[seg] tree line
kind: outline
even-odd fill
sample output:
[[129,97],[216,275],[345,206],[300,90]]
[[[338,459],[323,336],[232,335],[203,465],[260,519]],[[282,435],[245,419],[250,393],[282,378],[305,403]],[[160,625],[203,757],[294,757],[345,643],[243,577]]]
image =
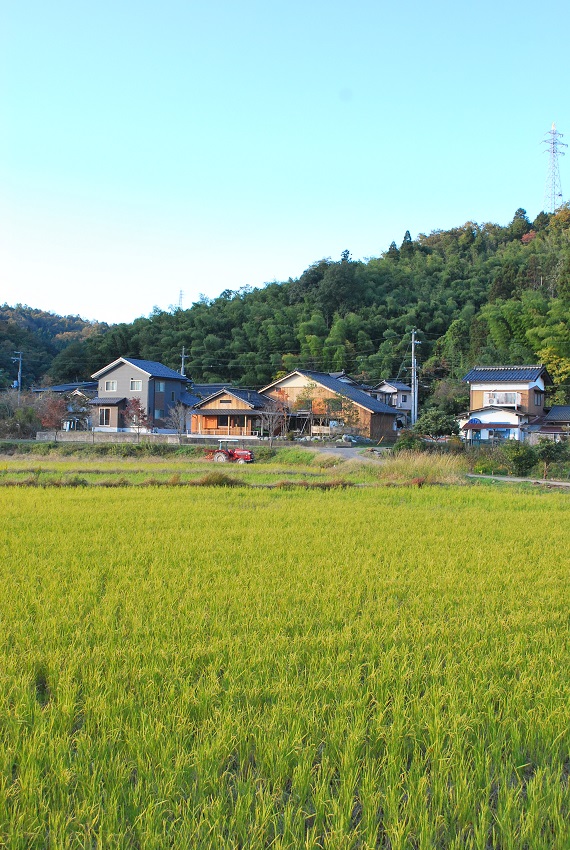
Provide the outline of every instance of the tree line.
[[155,310],[150,316],[111,326],[85,322],[75,317],[57,317],[24,307],[0,307],[0,386],[7,386],[15,371],[9,358],[15,349],[24,351],[24,384],[82,380],[120,355],[160,361],[177,370],[183,345],[187,354],[186,374],[196,382],[226,382],[256,388],[297,367],[326,371],[345,371],[372,383],[397,376],[409,381],[411,330],[417,327],[420,347],[420,383],[424,399],[450,409],[457,405],[458,380],[473,365],[544,362],[558,386],[555,402],[566,402],[570,397],[570,206],[565,204],[553,215],[541,212],[532,223],[521,207],[508,225],[466,223],[459,227],[420,235],[414,240],[408,231],[399,246],[394,241],[380,257],[355,262],[346,250],[337,261],[328,257],[315,262],[298,278],[255,289],[225,290],[215,299],[202,298],[188,309]]

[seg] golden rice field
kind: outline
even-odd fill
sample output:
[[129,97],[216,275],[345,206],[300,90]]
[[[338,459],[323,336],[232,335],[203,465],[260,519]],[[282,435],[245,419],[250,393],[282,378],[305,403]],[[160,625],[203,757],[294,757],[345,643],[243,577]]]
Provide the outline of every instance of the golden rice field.
[[374,487],[331,491],[160,487],[74,488],[0,487],[3,546],[0,566],[0,847],[21,850],[76,848],[167,848],[427,850],[438,848],[511,850],[570,847],[570,496],[559,492],[527,492],[500,487]]

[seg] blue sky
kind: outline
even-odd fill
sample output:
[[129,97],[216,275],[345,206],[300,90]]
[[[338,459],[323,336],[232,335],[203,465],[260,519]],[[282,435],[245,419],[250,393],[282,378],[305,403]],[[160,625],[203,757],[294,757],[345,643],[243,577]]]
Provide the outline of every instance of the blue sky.
[[[0,300],[110,322],[127,321],[177,303],[182,289],[185,308],[200,297],[298,276],[310,263],[348,248],[355,259],[377,256],[409,229],[412,236],[473,221],[507,223],[520,205],[533,217],[542,209],[548,161],[540,142],[554,121],[570,143],[569,83],[565,60],[570,22],[570,3],[552,0],[547,8],[530,2],[407,2],[312,0],[220,0],[216,3],[175,0],[100,0],[96,2],[9,2],[4,7],[0,34]],[[570,197],[570,154],[559,161],[564,198]]]

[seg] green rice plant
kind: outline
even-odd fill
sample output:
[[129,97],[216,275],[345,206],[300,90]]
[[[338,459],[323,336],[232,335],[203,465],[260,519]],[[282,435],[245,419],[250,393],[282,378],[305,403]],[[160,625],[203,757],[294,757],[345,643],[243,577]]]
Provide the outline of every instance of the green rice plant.
[[221,471],[216,469],[208,473],[193,483],[199,486],[210,487],[235,487],[244,486],[244,482]]
[[276,462],[289,465],[308,465],[313,462],[318,455],[318,453],[307,448],[295,446],[290,446],[277,449],[275,458]]
[[67,847],[332,848],[408,848],[567,847],[570,841],[568,772],[570,703],[568,621],[570,586],[567,568],[570,504],[565,493],[525,493],[482,486],[337,490],[224,488],[24,489],[0,491],[5,537],[0,570],[0,700],[0,844],[13,848]]
[[312,459],[312,464],[322,469],[326,469],[338,467],[342,467],[342,465],[346,463],[345,459],[336,455],[323,452],[317,452]]

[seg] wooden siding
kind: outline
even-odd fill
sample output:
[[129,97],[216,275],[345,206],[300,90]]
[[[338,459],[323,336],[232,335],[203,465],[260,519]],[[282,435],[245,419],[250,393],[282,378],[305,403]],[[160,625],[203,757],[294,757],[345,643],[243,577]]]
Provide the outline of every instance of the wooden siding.
[[[544,393],[542,391],[542,404],[538,405],[534,402],[535,389],[520,389],[518,390],[504,389],[499,385],[490,386],[484,389],[471,389],[470,394],[470,410],[479,410],[489,405],[485,405],[485,397],[487,393],[492,392],[502,393],[505,392],[516,392],[520,398],[520,402],[516,408],[517,412],[533,414],[540,414],[544,412]],[[504,406],[511,407],[509,404]],[[512,406],[513,411],[516,407]]]
[[[254,431],[259,429],[254,427],[254,420],[258,415],[249,411],[249,416],[244,410],[244,419],[243,424],[238,424],[242,417],[242,414],[238,415],[228,415],[228,424],[224,425],[218,425],[218,415],[208,415],[204,416],[193,414],[192,416],[191,433],[196,434],[224,437],[231,436],[253,436]],[[220,416],[225,415],[220,410]]]
[[[353,428],[362,435],[377,440],[383,437],[394,437],[396,433],[394,429],[395,416],[389,414],[373,413],[347,398],[336,393],[311,381],[304,376],[296,375],[290,377],[284,386],[273,387],[264,394],[287,405],[293,413],[297,410],[310,410],[313,415],[331,419],[344,420],[348,429]],[[334,400],[345,405],[345,410],[327,410],[326,400]],[[347,420],[353,410],[354,412],[354,422],[348,423]]]
[[200,410],[220,410],[222,413],[224,409],[243,410],[244,414],[248,413],[252,413],[252,408],[244,403],[242,400],[228,393],[219,396],[204,404],[200,405]]

